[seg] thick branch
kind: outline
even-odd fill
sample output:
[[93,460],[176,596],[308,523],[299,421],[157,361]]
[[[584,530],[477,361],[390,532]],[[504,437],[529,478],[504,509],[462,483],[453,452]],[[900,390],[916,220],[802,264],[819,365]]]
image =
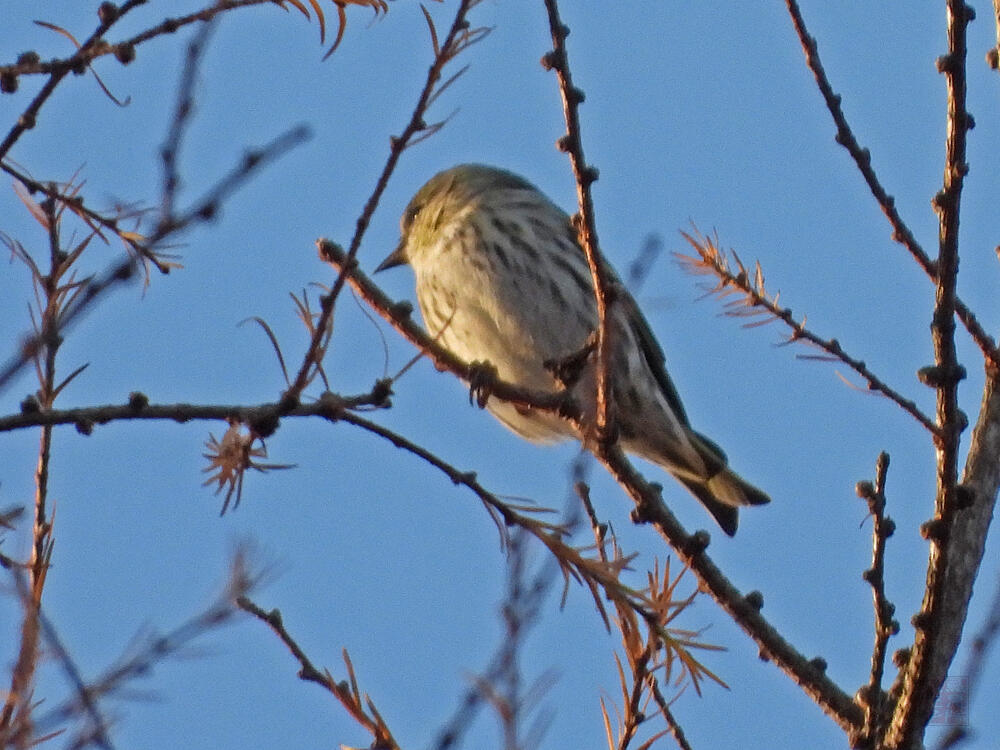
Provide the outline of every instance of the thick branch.
[[[947,527],[942,530],[948,541],[947,558],[935,581],[933,618],[928,618],[931,628],[918,628],[914,649],[919,649],[919,664],[912,657],[902,677],[908,702],[919,702],[920,716],[928,721],[931,717],[938,688],[947,674],[961,637],[975,581],[983,558],[986,537],[993,517],[997,493],[1000,488],[1000,407],[1000,373],[989,369],[979,417],[971,436],[969,451],[958,495],[959,501]],[[915,747],[917,741],[908,739],[907,732],[917,731],[904,721],[907,717],[897,712],[886,746],[905,748],[907,740]],[[922,678],[919,686],[913,684],[912,671]],[[941,561],[935,555],[930,565],[940,565]],[[922,613],[915,617],[920,623],[924,618]]]
[[959,507],[968,494],[957,489],[959,440],[967,420],[958,407],[958,385],[965,372],[958,364],[954,338],[960,208],[963,179],[968,170],[966,159],[966,138],[971,122],[966,107],[966,30],[974,12],[962,0],[948,0],[948,53],[938,61],[938,68],[945,76],[948,88],[946,158],[942,191],[933,200],[939,215],[939,252],[937,260],[935,306],[931,330],[935,354],[934,381],[937,393],[937,488],[934,519],[923,528],[931,544],[926,589],[921,611],[914,617],[915,639],[903,677],[901,694],[886,738],[889,748],[916,748],[933,713],[934,704],[956,650],[966,614],[967,601],[956,607],[950,571],[952,554],[963,555],[965,545],[952,536]]
[[[664,537],[698,576],[703,586],[757,643],[763,656],[773,661],[791,676],[832,717],[848,731],[861,726],[862,713],[847,694],[822,673],[814,664],[785,641],[778,633],[724,576],[704,552],[704,546],[692,547],[693,536],[688,534],[664,505],[659,495],[635,470],[616,447],[610,446],[599,456],[618,482],[636,502],[638,518],[654,523]],[[429,355],[439,369],[445,369],[463,378],[469,378],[468,364],[458,360],[409,319],[409,308],[391,301],[361,272],[352,269],[347,275],[347,281],[358,294],[415,346]],[[494,395],[535,408],[546,409],[566,416],[575,412],[575,406],[568,407],[563,394],[536,394],[498,381],[490,388]],[[344,252],[331,243],[319,241],[320,256],[345,269],[349,260]]]

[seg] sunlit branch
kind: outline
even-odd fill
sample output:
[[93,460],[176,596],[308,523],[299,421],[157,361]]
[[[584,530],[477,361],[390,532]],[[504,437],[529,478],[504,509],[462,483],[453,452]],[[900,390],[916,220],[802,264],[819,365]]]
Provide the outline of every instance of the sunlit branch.
[[584,92],[573,85],[566,44],[569,29],[561,20],[556,0],[544,0],[553,47],[542,59],[543,67],[556,72],[567,131],[557,142],[559,149],[568,154],[576,182],[578,205],[578,212],[572,219],[580,244],[586,255],[593,283],[598,322],[596,369],[596,403],[595,426],[598,438],[603,439],[615,434],[609,422],[613,417],[611,411],[609,374],[612,346],[609,334],[608,317],[609,305],[613,302],[600,253],[591,185],[598,177],[598,170],[587,163],[584,156],[578,105],[584,101]]
[[681,232],[697,253],[697,257],[679,253],[675,254],[682,266],[691,274],[715,276],[716,284],[706,290],[708,294],[724,299],[734,294],[738,297],[727,301],[725,314],[736,317],[764,316],[764,320],[746,324],[751,326],[776,320],[780,321],[791,330],[786,343],[806,342],[824,351],[829,358],[842,362],[864,379],[869,390],[885,396],[906,411],[934,436],[940,431],[933,420],[921,411],[913,400],[906,398],[873,373],[863,360],[857,359],[845,351],[837,339],[825,339],[806,327],[805,318],[795,319],[790,308],[779,305],[778,294],[770,295],[765,288],[763,270],[758,262],[752,272],[734,254],[736,269],[732,268],[726,253],[718,247],[717,238]]

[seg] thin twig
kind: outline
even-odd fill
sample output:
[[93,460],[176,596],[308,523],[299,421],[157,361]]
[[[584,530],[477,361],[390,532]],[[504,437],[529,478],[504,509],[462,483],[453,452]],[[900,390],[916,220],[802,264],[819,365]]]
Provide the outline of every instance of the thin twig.
[[138,639],[138,644],[91,682],[82,683],[82,676],[73,664],[55,629],[43,612],[41,619],[46,641],[56,653],[73,686],[74,696],[39,717],[38,724],[40,728],[55,729],[82,712],[89,717],[91,724],[87,731],[80,734],[82,740],[71,747],[84,747],[103,736],[98,730],[104,727],[98,709],[100,700],[114,694],[135,679],[149,676],[154,665],[181,652],[192,641],[230,621],[235,614],[236,599],[249,593],[256,585],[262,573],[249,569],[247,549],[240,547],[234,555],[225,588],[206,608],[166,633],[149,633]]
[[[97,702],[96,697],[88,687],[71,655],[59,637],[52,623],[34,600],[34,596],[21,571],[15,567],[11,569],[17,591],[26,610],[32,609],[37,620],[37,630],[43,635],[47,648],[52,652],[72,686],[80,707],[91,723],[88,732],[92,742],[105,750],[114,750],[108,732],[109,723],[103,715]],[[10,727],[4,722],[0,722],[0,745],[7,745],[2,741],[7,735],[13,740],[12,744],[28,746],[34,738],[30,736],[32,725],[25,720],[26,714],[23,709],[18,726]]]
[[348,412],[329,416],[363,428],[388,440],[398,447],[416,455],[444,473],[456,484],[463,485],[474,492],[498,524],[501,518],[505,527],[516,526],[530,534],[543,544],[558,562],[566,585],[573,579],[587,588],[600,615],[610,624],[603,601],[606,597],[617,609],[625,608],[633,612],[655,630],[663,646],[672,658],[678,658],[695,684],[703,677],[719,681],[717,677],[699,663],[691,653],[692,649],[712,648],[691,638],[686,632],[667,629],[661,623],[655,603],[648,594],[634,589],[622,583],[618,577],[631,558],[609,560],[584,557],[578,549],[565,542],[566,529],[560,525],[543,522],[519,512],[523,509],[502,502],[480,485],[474,474],[461,472],[423,447],[392,431],[352,413]]
[[868,685],[858,693],[859,702],[865,712],[865,722],[857,741],[856,746],[877,746],[885,729],[886,711],[886,695],[882,688],[883,678],[889,638],[899,632],[899,623],[893,619],[895,608],[885,595],[884,565],[886,540],[894,533],[895,524],[885,513],[886,500],[885,493],[886,476],[889,463],[889,455],[883,451],[878,457],[874,484],[866,481],[858,483],[857,494],[866,501],[873,521],[873,547],[871,567],[862,575],[872,588],[875,637],[871,662],[871,670]]
[[215,18],[202,25],[187,46],[173,115],[166,139],[160,152],[163,165],[163,182],[161,190],[161,205],[160,209],[161,221],[169,221],[174,215],[174,203],[180,180],[177,164],[178,156],[186,128],[194,111],[194,92],[199,65],[215,25]]
[[629,603],[642,618],[656,620],[647,597],[618,581],[619,565],[591,559],[564,540],[566,530],[562,525],[541,520],[533,515],[546,510],[525,506],[517,506],[504,502],[480,483],[473,472],[464,472],[404,436],[361,416],[355,410],[359,408],[385,406],[387,393],[381,383],[370,393],[352,397],[343,397],[329,393],[315,403],[297,405],[289,411],[283,401],[252,406],[241,405],[147,404],[143,395],[134,393],[128,404],[56,411],[34,411],[0,418],[0,432],[41,425],[72,424],[86,435],[97,425],[115,421],[144,420],[169,420],[183,422],[194,420],[234,421],[249,425],[275,426],[279,417],[321,417],[331,422],[345,422],[365,430],[420,458],[443,473],[455,484],[471,490],[483,504],[496,524],[504,543],[509,526],[523,528],[542,543],[559,563],[565,581],[575,580],[583,584],[590,592],[599,611],[603,611],[603,596]]
[[[209,221],[216,216],[225,200],[257,171],[309,138],[309,130],[304,126],[296,126],[258,149],[248,150],[238,165],[221,179],[187,210],[175,216],[161,219],[153,233],[142,240],[147,253],[172,236],[198,223]],[[137,261],[130,253],[126,256],[109,265],[101,275],[88,281],[79,295],[62,311],[58,328],[50,333],[60,335],[99,299],[112,288],[132,277]],[[40,333],[22,339],[17,353],[0,368],[0,391],[39,352],[45,343]]]
[[652,694],[667,725],[670,733],[680,750],[693,750],[690,745],[680,724],[670,709],[670,704],[666,699],[659,687],[658,683],[652,685],[651,690]]
[[[625,668],[616,653],[615,658],[623,701],[617,732],[612,731],[609,715],[603,699],[601,705],[609,748],[613,750],[626,750],[636,737],[640,727],[650,719],[647,708],[651,699],[656,701],[667,727],[645,741],[639,750],[644,750],[669,732],[682,749],[689,748],[682,729],[670,710],[669,705],[659,688],[660,681],[655,672],[663,671],[663,681],[679,686],[677,696],[681,694],[686,686],[683,673],[678,680],[672,677],[673,665],[670,660],[659,656],[659,631],[648,627],[644,638],[634,614],[617,606],[616,626],[619,630],[630,676],[626,678]],[[683,569],[677,576],[671,577],[668,559],[661,576],[658,564],[647,575],[649,582],[648,595],[656,602],[660,626],[664,627],[693,604],[698,590],[685,598],[675,599],[674,592],[687,571]],[[587,511],[595,539],[595,545],[602,559],[607,560],[608,525],[599,522],[589,496],[589,488],[581,482],[577,486],[577,492]],[[621,552],[613,536],[611,542],[613,557],[620,558]]]
[[456,485],[463,486],[472,491],[480,500],[496,524],[504,546],[508,542],[506,529],[512,526],[523,528],[541,541],[551,549],[552,535],[560,537],[565,533],[560,525],[547,523],[521,514],[511,505],[502,501],[479,482],[474,472],[463,472],[425,448],[398,433],[351,412],[339,411],[328,418],[350,423],[387,440],[397,447],[418,457],[443,473]]
[[[53,430],[51,425],[42,425],[40,433],[40,442],[35,478],[34,518],[32,530],[32,550],[28,568],[30,581],[24,586],[23,615],[17,660],[11,674],[11,684],[0,715],[0,732],[7,732],[16,715],[19,735],[30,737],[32,732],[32,711],[31,690],[38,664],[42,596],[53,549],[52,520],[48,505],[48,484]],[[59,284],[67,265],[72,262],[69,254],[63,252],[59,231],[59,205],[48,199],[40,207],[48,234],[49,246],[49,272],[42,277],[34,276],[33,282],[38,293],[38,339],[44,343],[32,356],[39,382],[37,404],[42,411],[51,410],[58,392],[56,377],[56,358],[62,340],[58,333],[67,296],[72,294],[71,285]]]
[[344,707],[356,722],[370,732],[374,739],[372,747],[384,750],[399,750],[399,746],[370,698],[366,695],[362,696],[357,683],[352,665],[345,649],[343,656],[348,674],[348,680],[337,682],[328,671],[317,669],[304,651],[285,628],[280,610],[274,609],[267,612],[245,596],[236,599],[239,607],[268,625],[289,650],[301,666],[298,675],[301,680],[315,683],[330,692]]
[[[530,629],[540,621],[541,606],[558,573],[558,568],[550,557],[537,571],[526,584],[523,580],[515,581],[516,566],[522,565],[525,547],[526,534],[520,532],[512,538],[508,580],[508,593],[501,607],[505,627],[509,636],[503,638],[485,670],[475,680],[473,686],[466,690],[452,716],[437,733],[437,737],[431,745],[434,750],[448,750],[460,746],[463,734],[471,727],[476,714],[487,698],[483,686],[494,686],[493,693],[497,692],[495,686],[516,668],[517,651]],[[508,675],[507,682],[513,681]]]
[[[519,531],[512,538],[507,595],[501,609],[506,627],[515,634],[515,639],[503,638],[484,671],[477,677],[473,686],[466,690],[450,719],[443,724],[431,746],[435,750],[448,750],[460,746],[463,734],[471,727],[477,712],[487,698],[481,686],[495,686],[516,656],[512,654],[513,640],[522,643],[530,629],[540,622],[541,607],[559,572],[558,564],[550,556],[536,570],[527,584],[514,576],[522,573],[526,534]],[[571,536],[579,521],[578,502],[571,496],[562,526],[566,531],[567,536]],[[586,463],[578,459],[572,463],[572,475],[580,482],[585,475]]]
[[823,350],[832,358],[844,363],[865,380],[868,390],[879,393],[891,400],[912,416],[933,435],[938,435],[938,426],[918,408],[914,401],[906,398],[874,374],[862,360],[853,357],[844,350],[836,338],[825,339],[806,328],[805,317],[797,321],[790,308],[779,305],[777,295],[769,295],[764,285],[764,275],[759,263],[752,273],[734,254],[737,268],[733,270],[725,252],[720,249],[716,238],[681,232],[697,253],[698,257],[674,254],[686,270],[694,274],[710,274],[718,280],[715,286],[708,288],[708,294],[725,297],[738,291],[742,298],[728,302],[726,313],[733,316],[748,317],[758,314],[765,314],[784,323],[792,331],[786,343],[805,341]]
[[[46,75],[76,71],[88,66],[98,58],[111,55],[115,57],[123,64],[129,64],[135,59],[135,47],[160,37],[174,34],[184,27],[200,22],[208,22],[220,14],[235,9],[260,5],[277,4],[278,0],[215,0],[204,8],[184,16],[167,18],[159,23],[120,42],[108,43],[103,37],[93,44],[82,44],[72,56],[42,61],[36,54],[21,55],[15,64],[0,65],[0,74],[10,78],[33,75]],[[113,23],[119,19],[125,9],[125,5],[115,9],[117,14],[105,15],[106,22]],[[149,0],[137,0],[128,4],[130,10],[140,5],[146,4]]]
[[88,52],[101,44],[101,39],[114,24],[137,6],[144,4],[147,0],[128,0],[112,13],[104,15],[97,27],[76,53],[67,60],[67,64],[53,69],[49,75],[49,78],[0,143],[0,159],[4,158],[23,133],[36,125],[39,111],[65,76],[86,63]]
[[164,262],[143,243],[139,235],[121,229],[120,225],[125,219],[138,217],[141,212],[116,211],[113,215],[105,215],[86,206],[82,195],[77,194],[75,190],[66,191],[59,189],[58,185],[33,179],[29,175],[7,163],[2,162],[0,169],[13,177],[19,182],[32,194],[40,192],[49,198],[65,206],[87,224],[92,231],[106,243],[108,242],[102,229],[117,236],[133,254],[154,264],[161,273],[168,273],[171,265]]
[[577,188],[578,212],[572,219],[581,246],[585,253],[592,278],[598,319],[596,371],[596,408],[595,421],[596,435],[599,440],[605,440],[614,435],[614,427],[609,423],[613,418],[610,401],[611,393],[609,374],[612,346],[608,323],[608,310],[613,301],[600,253],[591,188],[592,183],[598,179],[598,170],[587,163],[584,157],[578,106],[584,101],[584,92],[574,86],[565,42],[570,30],[561,20],[556,0],[545,0],[553,49],[542,58],[542,66],[556,73],[563,106],[566,132],[557,142],[558,148],[569,156]]
[[460,53],[488,33],[488,29],[470,29],[465,16],[481,0],[461,0],[454,19],[443,44],[438,48],[409,121],[400,136],[391,138],[389,157],[356,223],[356,229],[348,249],[344,266],[335,281],[329,294],[323,298],[315,330],[296,377],[286,392],[286,401],[290,404],[299,399],[303,391],[311,381],[320,355],[323,339],[331,322],[336,301],[346,281],[346,268],[353,268],[365,232],[402,154],[416,135],[428,129],[424,119],[429,103],[433,97],[445,66]]

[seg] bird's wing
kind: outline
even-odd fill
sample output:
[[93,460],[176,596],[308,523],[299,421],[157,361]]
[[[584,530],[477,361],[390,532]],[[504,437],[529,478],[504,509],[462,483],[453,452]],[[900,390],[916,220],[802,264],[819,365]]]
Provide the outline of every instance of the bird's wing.
[[678,420],[686,427],[690,428],[690,424],[679,395],[666,370],[665,355],[633,297],[632,297],[618,281],[619,287],[616,302],[624,306],[626,315],[643,357],[659,386],[666,401]]

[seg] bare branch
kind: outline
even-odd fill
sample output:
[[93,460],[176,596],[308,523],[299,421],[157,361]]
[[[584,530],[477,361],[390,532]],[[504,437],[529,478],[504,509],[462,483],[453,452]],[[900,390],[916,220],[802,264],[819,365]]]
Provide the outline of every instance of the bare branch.
[[[462,51],[484,37],[488,29],[470,28],[466,18],[468,12],[481,0],[461,0],[451,27],[432,62],[423,88],[407,125],[400,136],[391,138],[390,152],[385,165],[357,221],[356,230],[346,254],[344,268],[354,268],[362,240],[373,215],[402,154],[416,136],[427,129],[424,119],[428,106],[437,89],[444,67]],[[329,293],[323,300],[315,331],[295,379],[286,393],[286,400],[291,403],[298,399],[313,377],[319,358],[323,337],[331,324],[334,307],[346,280],[347,274],[343,269],[336,279]]]
[[285,628],[280,611],[276,609],[265,611],[244,595],[236,600],[239,607],[268,625],[289,650],[301,666],[298,676],[301,680],[318,684],[332,694],[344,707],[357,723],[371,733],[374,740],[372,746],[386,750],[399,750],[399,746],[369,697],[360,693],[352,665],[345,649],[343,656],[349,679],[338,683],[327,670],[318,670],[310,659]]
[[571,217],[580,243],[586,255],[592,278],[598,318],[596,370],[596,403],[595,426],[597,439],[602,441],[614,434],[610,401],[611,393],[609,375],[612,343],[608,334],[608,308],[612,301],[599,247],[591,185],[598,179],[598,170],[587,164],[584,156],[579,116],[579,105],[585,98],[583,91],[574,86],[565,42],[570,29],[561,22],[557,0],[543,0],[546,8],[553,47],[542,59],[542,66],[556,73],[563,105],[566,133],[557,142],[558,148],[569,155],[577,187],[578,213]]
[[865,712],[864,726],[859,735],[854,738],[856,746],[876,746],[885,731],[887,697],[882,688],[882,682],[889,638],[899,632],[899,623],[893,619],[895,607],[885,596],[884,561],[886,541],[895,531],[895,524],[885,513],[885,485],[890,456],[883,451],[877,458],[875,484],[867,481],[859,482],[856,489],[859,496],[866,501],[873,521],[873,543],[872,566],[862,575],[872,588],[875,617],[875,636],[869,684],[858,692],[858,700]]
[[166,140],[160,152],[164,172],[161,194],[160,222],[168,222],[174,215],[174,203],[180,180],[177,168],[177,159],[184,133],[194,111],[194,91],[199,65],[214,27],[214,19],[202,25],[189,43],[186,52],[177,94],[177,100]]
[[[809,33],[796,0],[786,0],[787,7],[806,57],[806,63],[813,73],[821,93],[837,127],[836,141],[849,152],[892,228],[892,240],[903,245],[928,276],[934,281],[938,280],[939,267],[921,246],[896,209],[893,197],[887,193],[871,165],[871,156],[869,150],[860,146],[841,108],[841,97],[834,92],[820,60],[816,40]],[[958,297],[953,294],[951,306],[987,359],[995,367],[1000,367],[1000,353],[994,340],[982,327],[975,316]],[[964,40],[961,54],[962,78],[962,124],[962,159],[964,160],[964,135],[966,128],[971,128],[971,117],[964,109]],[[968,169],[963,160],[961,169]],[[953,51],[949,51],[949,58],[953,58]]]
[[[16,722],[16,733],[24,738],[33,735],[31,690],[38,664],[41,629],[41,612],[43,592],[54,545],[48,490],[52,439],[52,425],[43,425],[41,431],[35,478],[34,516],[32,530],[32,554],[27,566],[29,582],[20,582],[23,605],[23,614],[17,660],[11,674],[11,683],[0,716],[0,734],[9,732]],[[66,304],[71,303],[75,290],[73,284],[63,285],[60,280],[72,262],[71,255],[62,251],[59,229],[59,212],[56,202],[50,199],[39,205],[37,216],[47,230],[49,242],[48,274],[39,275],[38,266],[31,265],[38,308],[38,339],[45,344],[31,355],[39,381],[36,404],[44,411],[52,408],[59,390],[56,373],[56,359],[62,340],[58,333]]]
[[[133,240],[140,241],[144,249],[142,257],[146,258],[168,238],[196,224],[209,221],[216,215],[224,201],[247,181],[257,170],[283,155],[289,150],[305,141],[309,136],[309,130],[303,126],[298,126],[279,136],[261,148],[247,151],[240,163],[188,209],[177,215],[161,219],[153,233],[147,237],[132,235]],[[130,279],[135,271],[137,260],[129,253],[125,257],[111,264],[100,276],[91,279],[84,285],[80,294],[62,311],[57,328],[50,331],[50,335],[60,335],[110,289]],[[46,342],[40,333],[22,338],[18,352],[0,368],[0,391],[39,352]]]
[[[813,662],[800,654],[760,615],[759,609],[747,602],[704,553],[704,544],[697,544],[708,534],[689,535],[665,506],[658,492],[640,476],[615,446],[605,446],[596,454],[638,506],[634,516],[636,520],[653,522],[685,563],[689,565],[712,596],[760,646],[762,654],[792,676],[820,706],[846,729],[860,727],[863,714],[847,694],[824,675]],[[349,264],[346,253],[331,242],[319,241],[320,256],[338,266],[356,292],[413,344],[433,358],[434,365],[468,380],[473,376],[469,364],[456,359],[451,353],[441,347],[410,319],[411,305],[391,301],[366,276]],[[555,412],[572,421],[577,410],[564,394],[535,394],[497,381],[491,387],[492,393],[503,399]]]
[[739,295],[726,304],[726,314],[737,317],[767,316],[764,320],[746,325],[759,325],[777,319],[792,330],[786,343],[804,341],[821,349],[832,359],[843,362],[865,380],[869,390],[887,397],[912,416],[934,436],[938,433],[938,426],[919,409],[914,401],[906,398],[875,375],[862,360],[849,356],[836,338],[824,339],[807,328],[805,318],[796,321],[790,308],[779,305],[778,295],[769,295],[764,285],[764,274],[758,262],[752,274],[733,253],[737,270],[732,269],[726,253],[718,248],[718,239],[681,232],[697,253],[697,257],[676,253],[675,257],[688,272],[699,275],[713,275],[717,280],[716,285],[708,288],[708,293],[722,298]]
[[848,732],[856,731],[863,722],[863,714],[849,695],[825,675],[825,660],[809,659],[796,650],[760,613],[764,598],[757,591],[743,596],[705,552],[710,538],[706,531],[689,534],[663,502],[658,486],[646,482],[616,446],[605,446],[597,456],[636,504],[631,517],[635,523],[651,523],[674,550],[680,559],[697,577],[700,585],[758,645],[762,659],[771,661],[789,676],[829,716]]
[[[137,6],[144,4],[147,0],[127,0],[113,13],[103,15],[97,27],[73,56],[68,59],[65,64],[52,69],[49,78],[0,143],[0,160],[4,159],[22,134],[35,126],[39,112],[64,77],[81,65],[86,65],[92,55],[91,50],[102,44],[101,39],[113,25]],[[6,76],[13,76],[16,82],[16,73],[6,70]]]
[[[948,90],[946,155],[943,187],[933,202],[939,214],[939,252],[936,264],[936,295],[931,330],[935,355],[932,382],[937,391],[937,488],[934,519],[923,527],[931,547],[928,564],[927,584],[921,611],[914,617],[915,639],[903,676],[900,695],[885,741],[890,748],[910,748],[918,741],[933,713],[935,701],[960,640],[942,624],[960,614],[951,609],[953,586],[948,570],[952,554],[965,555],[952,534],[960,508],[967,503],[967,493],[958,489],[958,453],[961,434],[967,425],[967,419],[958,406],[958,385],[966,373],[958,363],[954,338],[958,260],[958,238],[961,191],[968,168],[966,161],[966,135],[972,124],[966,108],[966,31],[974,11],[961,0],[947,1],[948,53],[938,61],[938,70],[945,75]],[[966,606],[962,608],[958,622],[964,622]]]
[[[132,653],[124,655],[95,680],[86,681],[53,624],[43,610],[37,610],[36,623],[46,648],[58,663],[72,690],[72,697],[40,715],[33,724],[22,716],[20,722],[12,725],[0,722],[0,747],[31,747],[63,731],[67,722],[79,716],[85,723],[69,747],[84,747],[94,743],[103,748],[112,748],[108,731],[110,724],[101,711],[100,701],[119,692],[130,682],[149,675],[154,665],[178,653],[193,640],[229,621],[235,611],[235,599],[250,592],[260,578],[261,573],[250,569],[247,549],[241,546],[234,554],[225,588],[209,606],[179,626],[162,635],[153,633],[144,635]],[[25,605],[29,604],[32,594],[24,575],[12,560],[0,554],[0,564],[11,572],[16,589]]]
[[[390,299],[362,272],[355,267],[340,247],[326,240],[318,240],[317,245],[320,256],[323,260],[334,265],[354,291],[384,319],[417,348],[432,359],[437,368],[449,371],[468,382],[473,380],[478,373],[475,363],[464,362],[430,336],[411,319],[412,305],[407,302],[396,302]],[[513,403],[571,416],[580,414],[579,408],[568,392],[553,393],[532,391],[494,379],[489,385],[490,392],[497,397]]]
[[[952,705],[947,707],[948,714],[958,716],[967,716],[971,700],[980,683],[990,650],[1000,635],[1000,576],[996,581],[992,602],[985,621],[971,641],[965,667],[961,673],[962,689],[956,691]],[[954,726],[938,743],[937,750],[948,750],[959,745],[963,741],[970,738],[973,733],[967,726]]]

